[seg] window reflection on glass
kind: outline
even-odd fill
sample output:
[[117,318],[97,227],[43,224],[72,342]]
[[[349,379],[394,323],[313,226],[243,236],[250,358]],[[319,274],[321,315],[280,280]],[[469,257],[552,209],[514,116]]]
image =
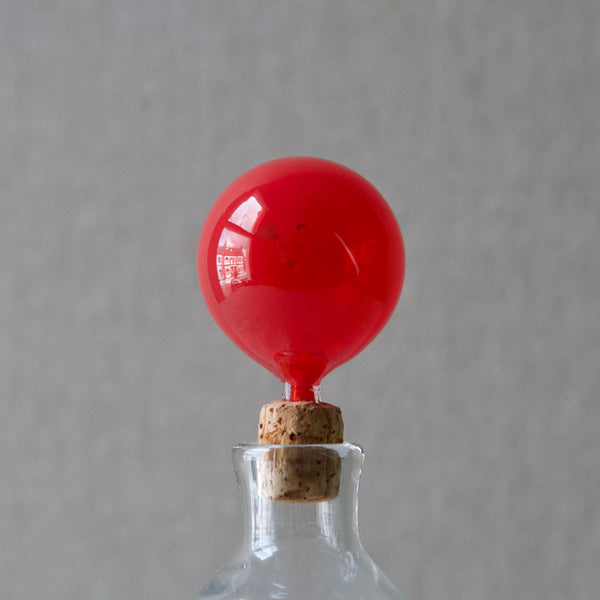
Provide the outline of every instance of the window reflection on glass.
[[234,211],[229,219],[230,222],[238,226],[249,233],[254,234],[258,226],[263,208],[259,200],[255,196],[251,196],[241,203]]
[[264,212],[263,206],[258,198],[253,195],[240,203],[229,217],[228,222],[232,225],[224,226],[219,239],[216,260],[217,272],[221,288],[226,297],[250,279],[248,256],[249,249],[252,237],[257,229]]

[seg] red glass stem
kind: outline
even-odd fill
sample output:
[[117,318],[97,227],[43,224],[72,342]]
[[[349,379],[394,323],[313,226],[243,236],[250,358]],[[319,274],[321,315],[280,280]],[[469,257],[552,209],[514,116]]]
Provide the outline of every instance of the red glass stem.
[[320,402],[321,398],[321,385],[316,385],[302,384],[304,383],[293,381],[295,382],[284,382],[283,396],[285,400],[296,402],[306,401],[313,402]]

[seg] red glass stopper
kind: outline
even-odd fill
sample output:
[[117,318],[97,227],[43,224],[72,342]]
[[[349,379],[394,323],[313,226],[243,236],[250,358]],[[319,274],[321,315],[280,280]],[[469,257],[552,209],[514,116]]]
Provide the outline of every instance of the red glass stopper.
[[200,236],[197,260],[200,285],[209,310],[220,327],[245,353],[290,385],[292,400],[314,400],[313,389],[327,373],[353,357],[372,341],[390,318],[400,295],[404,276],[405,258],[401,233],[392,211],[377,190],[356,172],[333,162],[309,157],[275,159],[247,171],[227,187],[210,211]]

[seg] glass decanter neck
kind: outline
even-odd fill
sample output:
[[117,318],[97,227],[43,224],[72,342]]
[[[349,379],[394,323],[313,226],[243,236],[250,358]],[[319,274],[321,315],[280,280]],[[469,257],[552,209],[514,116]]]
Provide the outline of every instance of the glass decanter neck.
[[234,463],[242,497],[244,521],[244,541],[239,553],[205,585],[200,596],[203,600],[322,600],[328,598],[348,600],[399,600],[398,591],[381,572],[360,544],[357,526],[357,494],[363,454],[360,448],[351,444],[279,446],[253,445],[237,446],[233,451]]
[[[363,456],[362,449],[351,443],[326,445],[284,446],[240,445],[233,449],[234,464],[243,504],[244,549],[262,560],[277,554],[301,553],[305,547],[313,553],[318,545],[339,552],[354,551],[360,548],[358,533],[358,488]],[[294,454],[290,475],[302,477],[302,465],[306,462],[334,461],[339,478],[329,485],[322,499],[285,501],[274,497],[273,475],[281,477],[282,468],[279,462],[287,451]],[[315,451],[319,457],[315,460]],[[288,463],[283,468],[290,468]]]

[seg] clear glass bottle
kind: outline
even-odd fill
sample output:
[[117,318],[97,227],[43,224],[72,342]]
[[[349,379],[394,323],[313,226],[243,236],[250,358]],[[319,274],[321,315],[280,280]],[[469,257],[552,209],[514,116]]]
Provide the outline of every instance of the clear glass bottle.
[[[233,447],[233,460],[243,506],[243,542],[238,554],[207,583],[200,594],[200,599],[229,600],[399,600],[400,593],[378,568],[362,547],[358,533],[358,491],[360,474],[364,455],[361,447],[348,443],[318,446],[273,446],[249,444]],[[274,470],[282,477],[277,458],[281,452],[293,453],[293,460],[286,462],[284,469],[290,468],[290,476],[300,478],[307,474],[309,482],[300,491],[308,489],[313,485],[315,475],[329,479],[323,486],[322,501],[307,500],[292,495],[289,501],[274,500],[269,488]]]

